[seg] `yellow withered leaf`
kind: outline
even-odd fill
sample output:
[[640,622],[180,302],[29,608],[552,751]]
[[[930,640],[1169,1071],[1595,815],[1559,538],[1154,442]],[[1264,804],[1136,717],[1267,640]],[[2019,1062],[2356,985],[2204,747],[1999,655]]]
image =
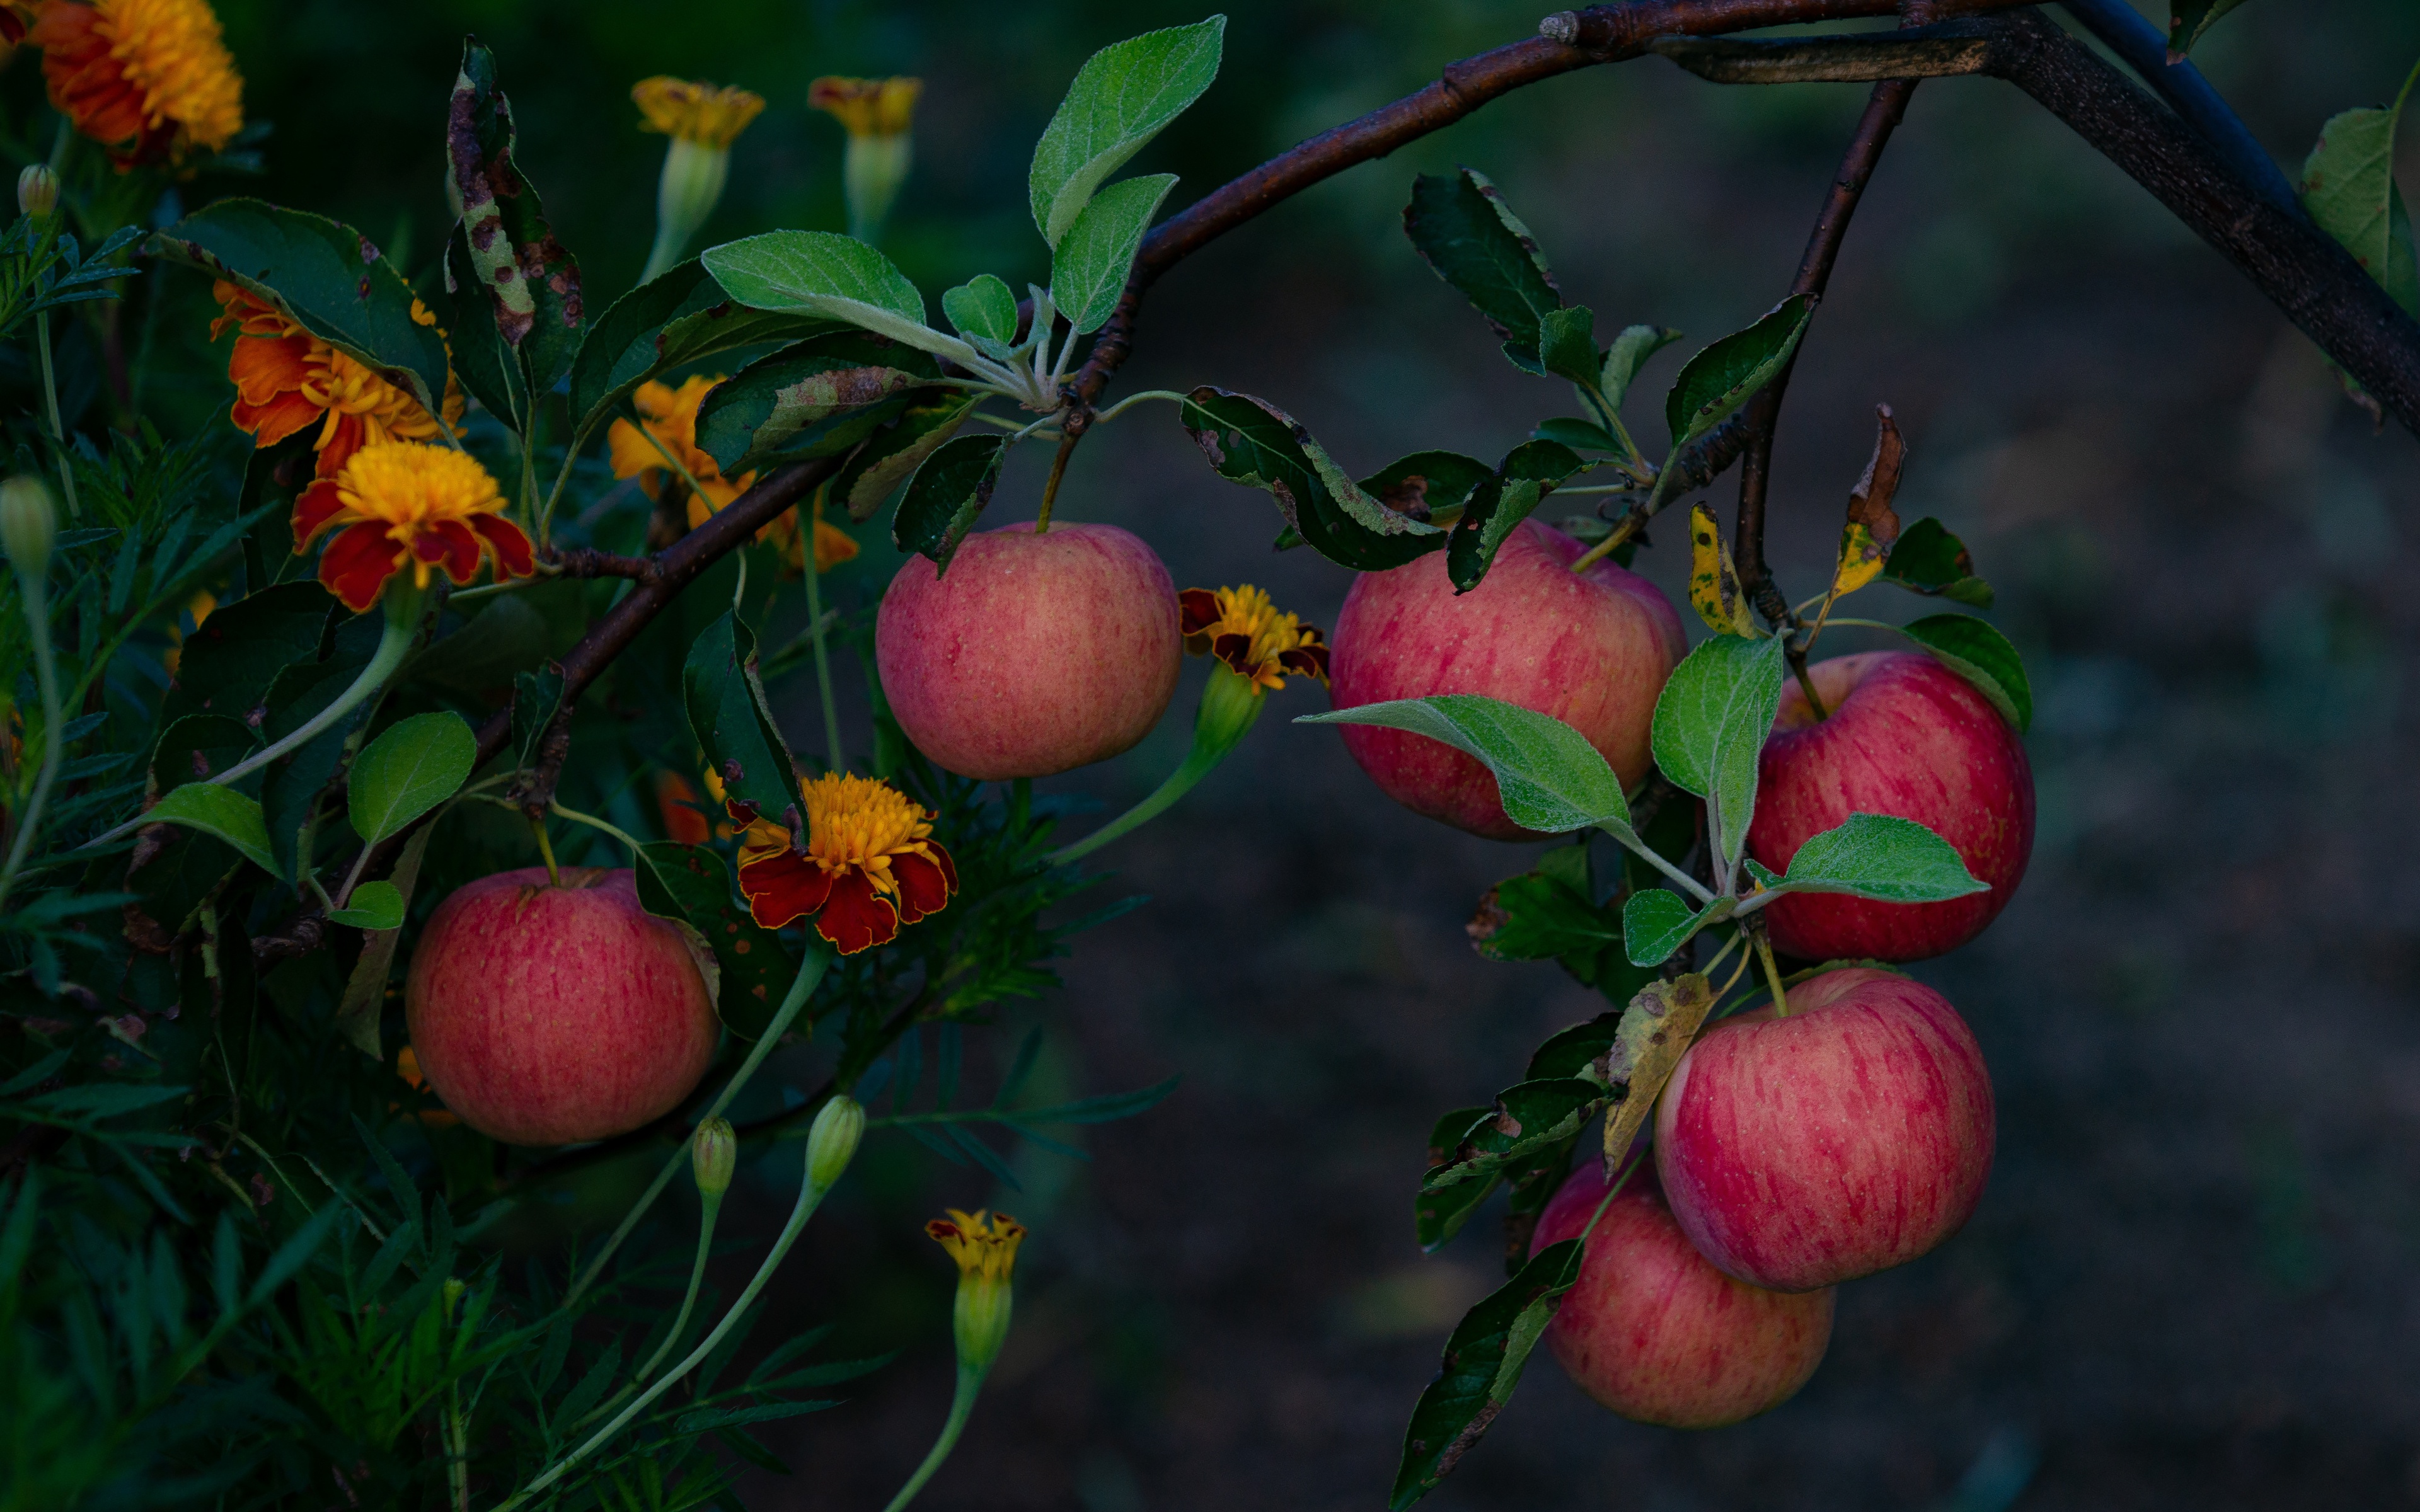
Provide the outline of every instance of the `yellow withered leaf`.
[[1902,474],[1906,447],[1889,405],[1877,406],[1878,432],[1875,451],[1863,476],[1851,494],[1840,552],[1831,588],[1831,597],[1837,600],[1866,586],[1881,575],[1902,527],[1892,504]]
[[1719,523],[1711,508],[1701,501],[1692,506],[1689,519],[1692,554],[1689,591],[1690,602],[1707,625],[1717,633],[1754,639],[1760,635],[1731,557],[1722,539]]
[[1609,1178],[1652,1112],[1654,1103],[1706,1019],[1716,995],[1703,974],[1688,973],[1672,981],[1654,981],[1636,995],[1626,1010],[1603,1064],[1608,1082],[1624,1089],[1606,1116],[1604,1134],[1604,1158]]

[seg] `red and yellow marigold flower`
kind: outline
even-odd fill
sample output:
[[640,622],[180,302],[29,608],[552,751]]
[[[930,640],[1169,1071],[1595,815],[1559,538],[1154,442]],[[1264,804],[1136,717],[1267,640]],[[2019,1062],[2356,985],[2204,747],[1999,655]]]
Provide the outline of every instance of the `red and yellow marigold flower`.
[[196,149],[214,152],[225,147],[242,128],[241,80],[225,45],[219,21],[205,0],[51,0],[39,8],[28,39],[44,50],[43,69],[50,100],[85,135],[108,147],[122,171],[136,164],[169,160],[180,162]]
[[[256,448],[271,447],[317,423],[318,476],[334,477],[362,446],[395,440],[432,440],[458,430],[465,401],[449,368],[442,417],[432,416],[414,395],[311,333],[275,305],[223,279],[212,286],[224,312],[210,326],[214,341],[231,328],[239,332],[227,370],[238,393],[231,415],[236,427],[254,437]],[[411,316],[417,324],[435,327],[435,316],[415,298]]]
[[911,924],[943,908],[959,886],[954,865],[945,849],[930,839],[933,815],[883,780],[831,773],[800,783],[807,834],[802,847],[791,831],[734,802],[727,808],[734,821],[746,825],[739,855],[738,883],[758,925],[774,930],[812,915],[816,932],[847,955],[891,941],[903,924]]
[[334,477],[317,480],[296,500],[292,522],[297,555],[326,532],[336,531],[321,556],[318,579],[357,613],[373,607],[389,579],[410,565],[415,589],[428,586],[432,569],[441,569],[458,586],[472,581],[484,557],[493,562],[498,578],[530,576],[534,570],[533,547],[521,530],[501,515],[505,503],[493,480],[475,459],[452,448],[413,441],[381,441],[358,450]]
[[717,87],[707,83],[658,76],[640,81],[630,92],[644,117],[641,129],[724,150],[767,106],[762,96],[735,86]]
[[1272,691],[1281,689],[1288,674],[1326,680],[1328,651],[1320,629],[1301,623],[1297,616],[1277,609],[1268,594],[1248,583],[1232,588],[1185,590],[1179,596],[1181,627],[1187,652],[1211,655],[1258,687]]
[[947,1217],[927,1222],[925,1232],[939,1242],[958,1265],[962,1274],[995,1282],[1012,1281],[1016,1253],[1028,1229],[1009,1214],[979,1211],[971,1215],[958,1210],[945,1210]]

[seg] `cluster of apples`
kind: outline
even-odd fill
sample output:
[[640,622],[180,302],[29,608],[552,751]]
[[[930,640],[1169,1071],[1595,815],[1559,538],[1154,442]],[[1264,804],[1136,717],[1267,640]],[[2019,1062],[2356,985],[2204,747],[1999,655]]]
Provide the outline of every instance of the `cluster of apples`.
[[[1683,1058],[1657,1105],[1652,1160],[1635,1159],[1590,1239],[1579,1275],[1546,1335],[1557,1359],[1590,1396],[1624,1417],[1676,1427],[1718,1427],[1778,1406],[1809,1379],[1828,1346],[1836,1286],[1920,1257],[1960,1228],[1978,1204],[1993,1160],[1991,1082],[1973,1032],[1941,995],[1885,969],[1831,969],[1790,991],[1786,1018],[1769,1007],[1715,1023]],[[1824,715],[1790,685],[1762,754],[1749,854],[1781,872],[1805,841],[1861,812],[1908,817],[1944,836],[1990,891],[1938,903],[1897,904],[1828,894],[1778,899],[1765,913],[1775,948],[1800,960],[1907,962],[1943,953],[1979,934],[2012,894],[2029,857],[2034,821],[2031,774],[2016,733],[1974,687],[1929,655],[1877,653],[1833,658],[1809,669]],[[1581,544],[1534,520],[1517,527],[1479,588],[1457,595],[1437,557],[1356,580],[1338,625],[1330,665],[1339,707],[1449,693],[1483,694],[1550,714],[1579,730],[1630,786],[1648,774],[1654,702],[1684,649],[1679,614],[1655,586],[1608,562],[1572,573]],[[1438,743],[1382,727],[1343,726],[1347,748],[1381,788],[1407,807],[1483,837],[1528,839],[1497,802],[1493,778],[1477,760]],[[1568,1179],[1540,1217],[1531,1251],[1582,1233],[1607,1196],[1606,1174],[1593,1161]]]

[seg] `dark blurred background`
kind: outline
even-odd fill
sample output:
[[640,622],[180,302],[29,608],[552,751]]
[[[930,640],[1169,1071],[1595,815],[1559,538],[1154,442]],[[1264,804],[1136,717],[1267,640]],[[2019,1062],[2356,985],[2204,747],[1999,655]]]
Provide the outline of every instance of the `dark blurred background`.
[[[1937,513],[1969,543],[2033,671],[2041,830],[2030,877],[1994,930],[1958,956],[1922,966],[1981,1034],[2000,1095],[2000,1159],[1980,1215],[1933,1257],[1843,1290],[1832,1357],[1798,1399],[1749,1426],[1697,1436],[1629,1426],[1593,1409],[1542,1353],[1512,1408],[1431,1504],[1441,1508],[2325,1508],[2420,1504],[2420,892],[2406,856],[2420,823],[2410,698],[2416,451],[2347,404],[2312,347],[2149,198],[2008,86],[1963,79],[1924,85],[1857,221],[1779,432],[1773,558],[1793,597],[1816,590],[1884,400],[1915,445],[1901,514]],[[1431,1119],[1514,1079],[1538,1039],[1603,1007],[1554,968],[1482,963],[1461,931],[1478,895],[1535,854],[1463,838],[1398,810],[1361,779],[1333,735],[1283,723],[1321,701],[1297,686],[1237,756],[1171,815],[1103,856],[1150,904],[1080,939],[1062,988],[973,1037],[973,1087],[1028,1024],[1046,1028],[1045,1090],[1072,1096],[1185,1078],[1157,1111],[1082,1134],[1089,1165],[1028,1150],[1016,1193],[885,1134],[783,1276],[776,1307],[901,1361],[783,1442],[795,1479],[752,1478],[751,1506],[878,1506],[923,1453],[949,1396],[948,1263],[916,1228],[942,1204],[1005,1206],[1029,1224],[1015,1337],[964,1443],[922,1505],[1114,1511],[1382,1505],[1406,1415],[1454,1319],[1499,1275],[1492,1216],[1428,1259],[1411,1242],[1410,1202]],[[442,0],[407,7],[225,0],[252,116],[275,121],[261,193],[350,220],[419,269],[443,235],[440,126],[463,32],[494,47],[520,122],[523,164],[599,300],[626,287],[645,253],[661,140],[637,131],[628,86],[657,71],[748,85],[772,103],[742,140],[711,240],[774,226],[839,227],[839,126],[803,104],[820,72],[923,75],[916,162],[888,247],[932,296],[976,272],[1045,275],[1023,190],[1030,146],[1075,68],[1099,45],[1202,10],[1154,0],[958,4]],[[1152,298],[1121,391],[1209,381],[1263,394],[1303,419],[1357,473],[1422,446],[1497,455],[1569,396],[1506,365],[1485,328],[1409,251],[1397,221],[1413,174],[1465,162],[1495,176],[1602,329],[1651,319],[1696,337],[1652,368],[1632,418],[1652,450],[1654,399],[1686,350],[1761,314],[1782,292],[1865,90],[1853,85],[1723,90],[1651,59],[1554,80],[1292,202],[1179,269]],[[1180,173],[1179,204],[1300,138],[1419,85],[1450,59],[1531,34],[1538,8],[1492,0],[1235,0],[1220,83],[1134,167]],[[1271,555],[1271,504],[1213,477],[1163,409],[1109,426],[1077,456],[1061,511],[1138,530],[1187,585],[1255,580],[1317,623],[1332,624],[1347,575],[1304,552]],[[2229,18],[2197,56],[2290,171],[2333,112],[2390,99],[2420,49],[2420,10],[2373,0],[2277,0]],[[1197,666],[1164,729],[1121,762],[1050,785],[1116,810],[1183,754]],[[838,594],[868,606],[897,561],[873,526]],[[992,512],[1031,516],[1042,458],[1019,455]],[[1683,560],[1663,529],[1640,569],[1674,586]],[[811,694],[776,689],[802,733]]]

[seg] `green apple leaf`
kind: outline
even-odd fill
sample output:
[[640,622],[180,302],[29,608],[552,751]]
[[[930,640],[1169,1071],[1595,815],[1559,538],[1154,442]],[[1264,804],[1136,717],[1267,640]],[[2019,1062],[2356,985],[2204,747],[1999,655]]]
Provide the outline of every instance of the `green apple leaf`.
[[457,792],[477,764],[477,739],[460,716],[448,712],[415,716],[399,720],[368,744],[355,759],[349,778],[349,821],[365,844],[375,844],[395,834]]
[[1808,838],[1799,848],[1776,890],[1835,893],[1901,903],[1935,902],[1989,890],[1989,887],[1971,875],[1955,848],[1926,825],[1902,818],[1859,812],[1834,828]]
[[361,951],[348,978],[334,1023],[339,1037],[374,1059],[382,1059],[380,1022],[393,959],[401,933],[400,924],[414,892],[420,867],[436,825],[420,826],[407,837],[388,881],[356,888],[355,902],[368,886],[389,887],[396,894],[396,927],[366,930],[363,939]]
[[1016,296],[1005,282],[987,272],[943,293],[941,300],[944,314],[962,337],[983,353],[997,360],[1007,360],[1015,346],[1019,321]]
[[1596,384],[1610,407],[1619,411],[1637,375],[1649,358],[1664,347],[1683,338],[1683,332],[1673,329],[1642,324],[1627,327],[1620,333],[1606,353]]
[[798,830],[797,811],[801,801],[794,764],[774,722],[756,671],[757,649],[752,630],[734,613],[726,610],[693,642],[681,671],[684,703],[691,728],[709,763],[723,782],[729,800],[750,806],[772,822]]
[[143,816],[147,823],[168,823],[220,839],[272,876],[284,877],[272,850],[261,804],[223,785],[194,781],[172,790]]
[[1541,422],[1532,431],[1533,439],[1553,441],[1577,451],[1592,451],[1618,453],[1623,450],[1617,439],[1603,427],[1591,422],[1569,417],[1557,417]]
[[2188,54],[2215,23],[2242,4],[2245,0],[2170,0],[2169,52],[2175,57],[2180,58]]
[[218,609],[182,642],[175,681],[163,698],[159,717],[163,729],[184,715],[209,713],[241,719],[261,704],[278,672],[288,666],[316,659],[337,603],[315,579],[269,586]]
[[1078,334],[1093,332],[1108,321],[1123,293],[1139,247],[1161,203],[1177,180],[1175,175],[1157,175],[1125,180],[1100,190],[1063,234],[1053,253],[1050,291],[1053,302]]
[[1458,517],[1473,490],[1495,475],[1486,464],[1466,455],[1443,451],[1425,451],[1402,457],[1358,484],[1359,490],[1388,510],[1425,523],[1448,526]]
[[944,357],[963,361],[974,355],[966,342],[929,329],[922,292],[884,255],[869,244],[838,233],[781,229],[706,249],[699,260],[721,289],[738,303],[752,309],[842,322]]
[[910,478],[924,460],[957,433],[981,401],[981,396],[967,397],[952,392],[939,391],[912,401],[894,417],[879,423],[876,431],[858,448],[828,485],[828,496],[843,503],[853,521],[865,521]]
[[[1501,1171],[1483,1180],[1458,1183],[1432,1192],[1424,1188],[1416,1195],[1414,1208],[1416,1240],[1424,1253],[1433,1253],[1457,1234],[1501,1181]],[[1494,1108],[1465,1108],[1448,1112],[1435,1123],[1428,1144],[1428,1163],[1432,1170],[1450,1163],[1455,1153],[1480,1121],[1493,1117]]]
[[1905,528],[1889,549],[1880,576],[1904,589],[1930,596],[1941,596],[1979,608],[1990,608],[1995,596],[1990,584],[1975,574],[1972,557],[1961,539],[1947,531],[1937,518],[1927,517]]
[[1583,386],[1595,385],[1602,373],[1601,354],[1595,345],[1592,312],[1587,306],[1568,306],[1547,312],[1541,316],[1538,363],[1545,371]]
[[570,364],[567,411],[577,419],[572,442],[575,451],[641,384],[724,351],[752,346],[797,341],[840,329],[843,323],[813,313],[749,309],[734,302],[696,259],[688,259],[615,301],[589,326]]
[[1381,570],[1404,563],[1447,544],[1445,529],[1388,507],[1347,476],[1302,425],[1275,407],[1256,397],[1205,386],[1190,391],[1180,409],[1180,422],[1219,475],[1232,482],[1269,491],[1291,527],[1326,558],[1357,570]]
[[[665,841],[640,845],[634,862],[635,880],[641,904],[649,913],[687,924],[708,945],[721,980],[715,999],[719,1015],[735,1035],[752,1041],[762,1036],[797,971],[796,963],[774,932],[758,927],[744,903],[736,903],[723,858],[711,849]],[[808,949],[826,949],[811,931],[806,937]]]
[[830,455],[864,440],[877,425],[905,408],[905,396],[939,378],[939,367],[928,355],[862,332],[838,331],[811,338],[746,365],[707,391],[695,418],[695,443],[713,457],[725,478],[736,478],[773,459]]
[[368,931],[398,930],[403,922],[406,901],[400,890],[390,881],[373,881],[358,885],[348,899],[346,907],[330,913],[326,916],[329,922],[348,925]]
[[1198,23],[1146,33],[1100,50],[1082,66],[1036,145],[1029,175],[1029,199],[1033,219],[1047,242],[1055,250],[1109,177],[1200,98],[1217,77],[1221,59],[1225,16],[1216,14]]
[[1546,315],[1563,308],[1564,301],[1534,238],[1486,176],[1465,166],[1451,175],[1418,177],[1404,216],[1405,232],[1421,256],[1441,278],[1466,297],[1503,340],[1506,356],[1526,371],[1542,372],[1538,358]]
[[1443,742],[1476,758],[1495,775],[1505,811],[1519,825],[1544,833],[1563,833],[1599,825],[1629,826],[1629,810],[1618,775],[1580,733],[1561,721],[1513,703],[1478,695],[1435,695],[1423,698],[1374,703],[1296,717],[1296,723],[1372,725],[1401,730]]
[[1739,409],[1787,364],[1794,354],[1814,312],[1816,301],[1813,295],[1792,295],[1750,327],[1714,342],[1693,356],[1683,367],[1667,397],[1667,415],[1674,454],[1707,434]]
[[509,103],[499,86],[493,53],[474,40],[466,41],[449,108],[447,141],[449,185],[459,210],[459,239],[471,268],[466,291],[486,296],[479,320],[451,333],[458,353],[476,342],[489,363],[502,359],[512,365],[516,404],[498,417],[524,431],[529,421],[527,394],[548,394],[566,371],[582,336],[583,308],[580,267],[545,220],[539,197],[516,161],[517,134]]
[[1728,915],[1727,900],[1718,900],[1701,908],[1694,908],[1680,895],[1658,887],[1636,891],[1626,902],[1621,915],[1626,958],[1636,966],[1652,967],[1663,964],[1706,924]]
[[952,439],[927,456],[911,478],[893,519],[893,541],[903,550],[912,550],[930,558],[943,574],[958,547],[990,500],[1009,448],[1005,435],[985,434]]
[[1759,757],[1777,710],[1784,670],[1783,645],[1779,638],[1752,640],[1720,635],[1699,644],[1676,669],[1658,700],[1652,726],[1652,748],[1657,765],[1674,784],[1709,800],[1709,818],[1717,845],[1729,864],[1736,864],[1744,848],[1757,793]]
[[2391,105],[2350,110],[2328,120],[2302,169],[2299,193],[2313,220],[2338,239],[2408,314],[2420,317],[2420,268],[2407,208],[2394,177],[2395,141],[2401,112],[2420,79],[2420,66],[2416,66]]
[[1621,923],[1563,881],[1541,870],[1505,880],[1485,894],[1466,930],[1481,956],[1497,961],[1544,960],[1596,949],[1621,940]]
[[1447,548],[1449,575],[1457,594],[1469,592],[1480,584],[1505,539],[1553,489],[1587,466],[1576,454],[1555,440],[1530,440],[1513,449],[1489,477],[1471,489]]
[[1973,684],[2022,734],[2029,728],[2033,708],[2029,681],[2016,648],[1993,626],[1978,617],[1957,614],[1931,615],[1901,627],[1901,633],[1917,641],[1938,659]]
[[1407,1426],[1404,1449],[1388,1504],[1391,1512],[1403,1512],[1441,1483],[1508,1403],[1531,1354],[1561,1298],[1578,1279],[1584,1254],[1583,1241],[1572,1238],[1548,1246],[1528,1260],[1506,1285],[1469,1310],[1450,1335],[1443,1351],[1439,1374],[1422,1393]]

